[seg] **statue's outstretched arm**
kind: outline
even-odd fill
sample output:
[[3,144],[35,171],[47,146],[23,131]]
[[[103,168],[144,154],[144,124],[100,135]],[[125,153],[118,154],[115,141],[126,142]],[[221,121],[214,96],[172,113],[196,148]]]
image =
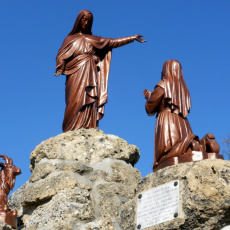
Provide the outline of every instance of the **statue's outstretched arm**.
[[147,41],[141,38],[142,37],[144,36],[140,35],[135,35],[133,36],[125,37],[121,38],[111,39],[109,43],[109,47],[114,48],[120,47],[130,43],[136,40],[137,41],[142,43]]

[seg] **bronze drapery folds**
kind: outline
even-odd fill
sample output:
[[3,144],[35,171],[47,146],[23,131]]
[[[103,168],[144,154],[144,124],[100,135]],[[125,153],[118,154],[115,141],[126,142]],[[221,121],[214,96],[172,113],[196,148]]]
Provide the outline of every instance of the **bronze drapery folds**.
[[93,20],[93,16],[91,12],[87,10],[83,10],[79,14],[72,30],[65,39],[56,57],[56,76],[62,74],[66,75],[66,87],[65,91],[66,95],[66,108],[62,127],[64,132],[84,128],[98,128],[98,123],[104,114],[104,107],[107,102],[107,88],[111,57],[111,50],[114,48],[120,47],[134,41],[135,40],[139,42],[146,42],[141,37],[141,35],[137,35],[123,38],[116,39],[104,38],[92,35],[91,31]]
[[169,60],[163,64],[163,67],[161,80],[155,87],[153,92],[144,89],[144,96],[147,101],[145,105],[146,111],[149,116],[152,116],[156,114],[157,119],[155,128],[154,145],[154,161],[153,170],[154,172],[162,168],[180,163],[206,159],[223,159],[223,156],[219,155],[219,146],[215,139],[214,135],[210,134],[206,134],[204,138],[201,140],[195,135],[193,133],[187,117],[190,111],[191,103],[190,95],[186,84],[184,80],[181,64],[175,60]]
[[21,174],[21,169],[13,165],[13,163],[12,159],[4,155],[0,155],[0,157],[4,159],[5,163],[0,162],[1,169],[0,174],[0,221],[7,223],[7,224],[12,226],[13,228],[17,228],[17,212],[16,210],[10,211],[8,209],[7,202],[7,198],[10,191],[11,189],[12,191],[15,183],[15,178],[16,176]]

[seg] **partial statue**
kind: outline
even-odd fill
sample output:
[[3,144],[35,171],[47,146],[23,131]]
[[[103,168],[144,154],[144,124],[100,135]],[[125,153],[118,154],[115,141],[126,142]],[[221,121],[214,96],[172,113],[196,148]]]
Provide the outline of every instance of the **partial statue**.
[[181,64],[176,60],[169,60],[164,63],[161,75],[161,80],[155,87],[153,92],[144,89],[144,96],[147,101],[145,105],[146,111],[149,116],[152,116],[156,114],[157,122],[156,120],[154,143],[154,161],[153,170],[154,172],[162,168],[180,163],[206,159],[223,159],[223,156],[219,155],[219,144],[216,142],[213,134],[206,134],[202,140],[199,140],[199,137],[193,134],[191,127],[187,118],[191,108],[191,101],[190,94],[184,79]]
[[0,221],[7,223],[7,224],[12,226],[13,228],[17,228],[17,210],[9,211],[7,204],[7,198],[10,191],[11,189],[12,191],[15,183],[15,178],[16,176],[21,174],[21,169],[13,165],[13,163],[12,159],[4,155],[0,155],[0,157],[4,159],[6,163],[0,162],[1,169],[0,174]]
[[93,35],[91,30],[93,22],[93,16],[91,12],[87,10],[83,10],[78,15],[72,30],[65,39],[56,57],[56,76],[62,74],[66,75],[66,87],[65,91],[66,95],[66,106],[63,124],[63,132],[84,128],[98,128],[98,121],[103,118],[104,112],[104,107],[107,101],[107,88],[111,57],[111,49],[119,47],[128,44],[136,40],[142,43],[146,41],[141,38],[141,35],[137,35],[133,36],[115,39],[105,38]]

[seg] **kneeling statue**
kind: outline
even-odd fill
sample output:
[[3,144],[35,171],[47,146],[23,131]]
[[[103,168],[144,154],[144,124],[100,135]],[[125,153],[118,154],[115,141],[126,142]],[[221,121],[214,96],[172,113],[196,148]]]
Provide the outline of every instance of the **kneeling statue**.
[[155,128],[154,147],[154,161],[153,170],[154,172],[162,168],[181,163],[206,159],[223,159],[223,156],[219,155],[219,144],[216,142],[213,134],[206,134],[202,140],[199,140],[199,137],[193,134],[191,127],[187,118],[191,107],[191,101],[189,91],[184,80],[181,64],[176,60],[169,60],[164,63],[162,73],[161,80],[155,87],[154,91],[151,92],[146,89],[144,91],[144,96],[147,101],[145,105],[146,111],[149,116],[152,116],[156,114],[157,119]]

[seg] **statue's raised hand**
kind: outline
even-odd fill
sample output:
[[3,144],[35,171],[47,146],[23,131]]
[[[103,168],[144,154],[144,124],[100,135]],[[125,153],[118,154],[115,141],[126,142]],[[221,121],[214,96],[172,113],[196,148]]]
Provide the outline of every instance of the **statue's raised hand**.
[[135,40],[141,43],[148,42],[140,37],[144,37],[141,35],[135,35]]
[[146,88],[143,92],[143,95],[147,101],[150,97],[151,95],[151,92],[148,90]]

